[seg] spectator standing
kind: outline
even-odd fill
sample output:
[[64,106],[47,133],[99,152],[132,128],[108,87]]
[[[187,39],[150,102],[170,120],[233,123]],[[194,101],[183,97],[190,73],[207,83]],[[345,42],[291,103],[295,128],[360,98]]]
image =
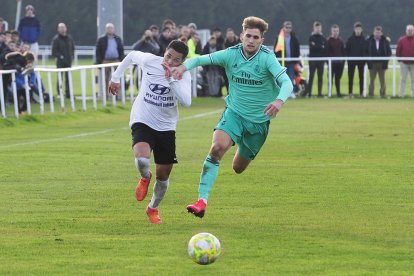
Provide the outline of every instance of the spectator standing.
[[165,29],[163,28],[168,27],[170,29],[169,38],[171,39],[170,41],[174,40],[179,38],[179,32],[178,34],[176,24],[173,20],[169,19],[165,19],[162,24],[162,29]]
[[188,39],[189,39],[191,35],[190,32],[190,28],[188,26],[184,25],[183,25],[180,30],[180,37],[186,37],[188,41]]
[[156,55],[158,55],[160,51],[160,47],[156,41],[152,36],[153,35],[151,31],[152,30],[146,30],[143,35],[141,39],[136,42],[133,46],[133,50],[142,52],[149,53]]
[[39,49],[38,41],[40,34],[41,30],[40,21],[36,18],[35,13],[35,8],[31,5],[27,5],[25,8],[25,17],[22,18],[19,23],[18,28],[22,42],[30,44],[30,51],[35,55],[35,61],[37,60]]
[[224,42],[225,40],[222,34],[221,28],[217,27],[213,29],[213,36],[217,37],[216,38],[217,47],[220,49],[224,49]]
[[[226,37],[224,43],[224,49],[234,46],[240,43],[241,42],[239,37],[237,36],[232,28],[227,28],[226,33]],[[229,88],[229,82],[224,68],[220,67],[220,71],[222,75],[224,82],[224,84],[227,89],[228,92]]]
[[198,32],[195,32],[188,41],[187,43],[189,50],[187,57],[187,58],[191,58],[199,56],[201,53],[202,52],[198,52],[197,48],[197,44],[200,43],[200,40]]
[[[345,52],[346,52],[346,56],[351,57],[361,57],[365,56],[366,46],[366,41],[364,37],[363,32],[362,24],[359,22],[354,22],[354,30],[352,35],[348,39],[346,43],[346,47]],[[359,93],[361,98],[363,96],[364,82],[364,72],[365,60],[348,60],[348,87],[349,97],[353,97],[353,81],[355,70],[358,67],[359,85]]]
[[165,52],[167,47],[172,40],[170,35],[171,31],[170,27],[165,26],[167,27],[163,27],[162,31],[158,39],[158,42],[160,47],[159,56],[163,56]]
[[[138,51],[146,53],[150,53],[154,55],[158,55],[160,52],[160,45],[153,39],[151,30],[146,30],[143,35],[141,39],[136,42],[132,47],[134,51]],[[138,90],[142,79],[142,69],[139,69],[141,73],[137,75],[137,79],[136,83]],[[134,72],[137,67],[135,65],[134,67]]]
[[[24,88],[24,75],[26,75],[30,72],[33,72],[33,70],[28,71],[26,65],[33,64],[34,60],[34,55],[30,52],[26,52],[22,53],[22,52],[19,48],[15,46],[15,42],[9,42],[9,47],[10,52],[7,53],[4,57],[5,62],[4,63],[4,69],[16,69],[15,77],[17,92],[17,102],[19,114],[24,114],[27,109],[26,99],[26,94]],[[10,84],[12,80],[9,77],[8,81]],[[29,49],[29,45],[27,45],[26,50]]]
[[224,49],[237,45],[239,42],[240,44],[240,40],[238,36],[236,36],[234,30],[232,28],[228,28],[226,31],[226,37],[224,43]]
[[159,31],[159,27],[156,25],[151,25],[149,28],[150,32],[151,30],[153,40],[155,40],[159,45],[158,40],[160,34]]
[[[0,54],[0,68],[5,69],[3,70],[13,69],[17,69],[10,66],[10,62],[7,60],[6,56],[10,53],[19,51],[19,49],[16,44],[9,39],[8,41],[6,37],[6,40],[5,45],[6,45]],[[12,79],[12,74],[10,73],[8,74],[3,74],[1,75],[3,84],[3,88],[5,100],[6,101],[11,98],[8,94],[8,87],[10,83],[11,85]]]
[[[197,25],[194,23],[190,23],[186,26],[188,27],[190,32],[189,39],[197,32]],[[197,54],[201,54],[203,50],[203,47],[201,42],[199,38],[198,40],[195,51]]]
[[[117,62],[121,61],[124,57],[124,48],[122,40],[119,36],[115,34],[115,26],[111,23],[107,23],[105,29],[105,34],[98,38],[96,45],[96,54],[95,52],[96,60],[96,64],[101,64]],[[109,81],[111,71],[111,67],[105,67],[105,80]],[[104,91],[101,92],[105,95]]]
[[[203,66],[203,70],[202,73],[204,78],[205,78],[207,85],[207,96],[219,97],[223,96],[221,94],[221,83],[222,85],[221,76],[221,67],[215,65],[212,65],[208,66]],[[219,50],[221,50],[218,46],[216,42],[216,38],[214,35],[209,38],[208,42],[203,49],[202,55],[207,55],[215,52]]]
[[[6,36],[4,32],[0,32],[0,55],[1,53],[5,48],[6,50],[7,45],[6,47]],[[0,63],[0,67],[1,69],[1,65]]]
[[[411,24],[406,26],[406,35],[400,38],[397,44],[396,57],[414,57],[414,25]],[[406,81],[408,72],[410,73],[411,81],[411,97],[414,97],[414,60],[401,60],[400,63],[401,76],[400,89],[399,93],[400,97],[404,97],[405,93]]]
[[[293,26],[291,21],[286,21],[283,23],[284,37],[284,48],[285,53],[284,58],[298,58],[300,55],[300,44],[298,39],[293,31]],[[284,66],[287,68],[287,73],[289,77],[292,81],[294,83],[295,74],[294,69],[295,65],[299,61],[286,61]],[[274,53],[278,59],[282,58],[282,50]],[[275,50],[278,43],[279,36],[277,36],[274,48]],[[296,96],[292,94],[292,98]]]
[[[367,52],[367,56],[372,57],[390,57],[392,54],[389,41],[383,34],[381,25],[374,28],[374,33],[368,39]],[[370,72],[369,97],[374,97],[374,87],[376,75],[378,74],[380,81],[380,95],[383,99],[386,95],[385,71],[388,67],[388,59],[384,60],[368,60],[368,68]]]
[[[20,39],[20,35],[18,31],[16,30],[10,30],[11,36],[11,41],[12,41],[17,44],[16,45],[20,46],[22,44]],[[29,45],[30,48],[30,45],[31,44],[25,43]]]
[[[326,44],[327,56],[332,57],[345,57],[345,45],[341,37],[339,36],[340,30],[338,24],[331,25],[331,36],[327,40]],[[344,65],[344,60],[331,60],[332,70],[332,81],[333,79],[335,84],[337,95],[337,97],[342,97],[340,90],[340,81],[343,73]]]
[[[53,37],[52,42],[52,55],[56,60],[56,68],[67,68],[71,67],[74,56],[75,47],[75,43],[73,39],[67,32],[67,26],[63,23],[59,23],[57,29],[58,33]],[[70,98],[69,82],[68,77],[68,72],[64,72],[65,84],[65,94],[66,98]],[[58,94],[62,85],[62,84],[58,82],[57,84]]]
[[[319,21],[315,21],[313,25],[313,32],[309,39],[309,57],[314,58],[326,57],[326,40],[322,33],[322,25]],[[315,61],[309,61],[309,81],[307,86],[308,90],[306,94],[310,97],[312,96],[312,88],[315,71],[317,72],[318,80],[318,97],[322,97],[323,74],[325,61],[321,60]]]
[[7,45],[9,41],[10,42],[12,39],[12,35],[10,30],[8,30],[4,32],[5,36],[5,42]]
[[194,23],[190,23],[189,22],[188,27],[190,31],[190,36],[194,34],[197,30],[197,25]]

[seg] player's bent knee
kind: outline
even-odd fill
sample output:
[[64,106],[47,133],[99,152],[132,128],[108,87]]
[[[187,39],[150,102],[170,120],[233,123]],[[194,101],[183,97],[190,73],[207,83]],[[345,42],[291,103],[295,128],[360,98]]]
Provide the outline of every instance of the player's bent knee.
[[233,171],[234,169],[235,173],[240,174],[243,172],[245,172],[243,171],[247,168],[244,166],[242,166],[233,164]]
[[214,143],[211,148],[210,151],[210,155],[215,158],[219,160],[221,159],[224,154],[227,150],[227,147],[223,145],[218,143]]
[[169,179],[169,174],[158,173],[156,176],[156,179],[161,181],[165,181]]

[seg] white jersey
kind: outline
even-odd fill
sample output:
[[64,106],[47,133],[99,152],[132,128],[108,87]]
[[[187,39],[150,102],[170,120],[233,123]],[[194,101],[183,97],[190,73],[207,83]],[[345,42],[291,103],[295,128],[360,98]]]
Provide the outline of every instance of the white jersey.
[[131,51],[124,59],[112,75],[111,81],[115,83],[119,83],[123,73],[131,63],[137,64],[142,71],[142,80],[139,93],[134,102],[131,110],[129,126],[131,127],[135,122],[143,123],[155,130],[160,131],[166,131],[175,130],[178,119],[178,102],[185,106],[191,106],[191,76],[188,71],[184,73],[181,80],[168,80],[165,76],[165,72],[162,66],[163,58],[149,53],[145,53],[138,51]]

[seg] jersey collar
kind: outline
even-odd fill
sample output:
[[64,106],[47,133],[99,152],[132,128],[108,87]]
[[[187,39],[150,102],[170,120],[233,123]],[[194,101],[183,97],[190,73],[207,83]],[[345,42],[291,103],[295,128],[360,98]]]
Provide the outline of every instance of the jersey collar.
[[262,45],[260,45],[260,46],[255,54],[249,58],[246,57],[243,52],[243,46],[241,43],[240,52],[241,54],[244,59],[244,60],[249,61],[253,59],[259,52],[261,49]]

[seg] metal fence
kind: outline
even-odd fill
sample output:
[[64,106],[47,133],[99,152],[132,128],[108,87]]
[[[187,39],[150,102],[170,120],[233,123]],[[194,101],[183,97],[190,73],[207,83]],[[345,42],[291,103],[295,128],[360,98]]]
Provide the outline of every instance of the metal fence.
[[[108,101],[112,101],[112,107],[120,103],[123,107],[128,99],[132,103],[138,93],[137,87],[141,78],[141,70],[138,69],[134,75],[133,65],[128,68],[129,81],[128,89],[126,89],[125,78],[121,78],[121,88],[119,97],[106,94],[108,80],[106,80],[105,68],[110,68],[111,73],[120,62],[96,65],[79,66],[68,68],[45,68],[39,67],[34,69],[36,76],[39,98],[40,114],[44,114],[47,107],[41,87],[46,82],[46,86],[50,92],[54,90],[52,86],[52,74],[57,74],[58,93],[59,105],[62,112],[67,110],[64,93],[62,87],[63,79],[62,75],[67,73],[69,85],[69,91],[70,109],[76,112],[76,100],[80,100],[83,112],[87,110],[87,101],[92,99],[92,105],[95,110],[98,109],[98,101],[101,101],[103,107],[108,106]],[[3,74],[11,74],[11,83],[10,85],[12,94],[14,110],[14,116],[19,119],[18,94],[16,83],[16,74],[20,74],[15,70],[0,70],[0,103],[1,113],[4,118],[7,118],[6,109],[5,92],[3,82]],[[30,92],[30,88],[27,75],[24,79],[25,99],[27,107],[27,114],[32,114]],[[197,97],[196,78],[196,69],[191,72],[192,78],[192,92],[193,97]],[[52,92],[49,98],[49,107],[51,113],[55,112],[55,107],[54,98]],[[74,71],[79,71],[80,75],[80,82],[74,84],[72,76]],[[88,76],[91,81],[91,86],[88,90],[86,86]],[[74,91],[80,91],[82,96],[75,98]],[[46,79],[42,81],[41,73],[46,74]]]

